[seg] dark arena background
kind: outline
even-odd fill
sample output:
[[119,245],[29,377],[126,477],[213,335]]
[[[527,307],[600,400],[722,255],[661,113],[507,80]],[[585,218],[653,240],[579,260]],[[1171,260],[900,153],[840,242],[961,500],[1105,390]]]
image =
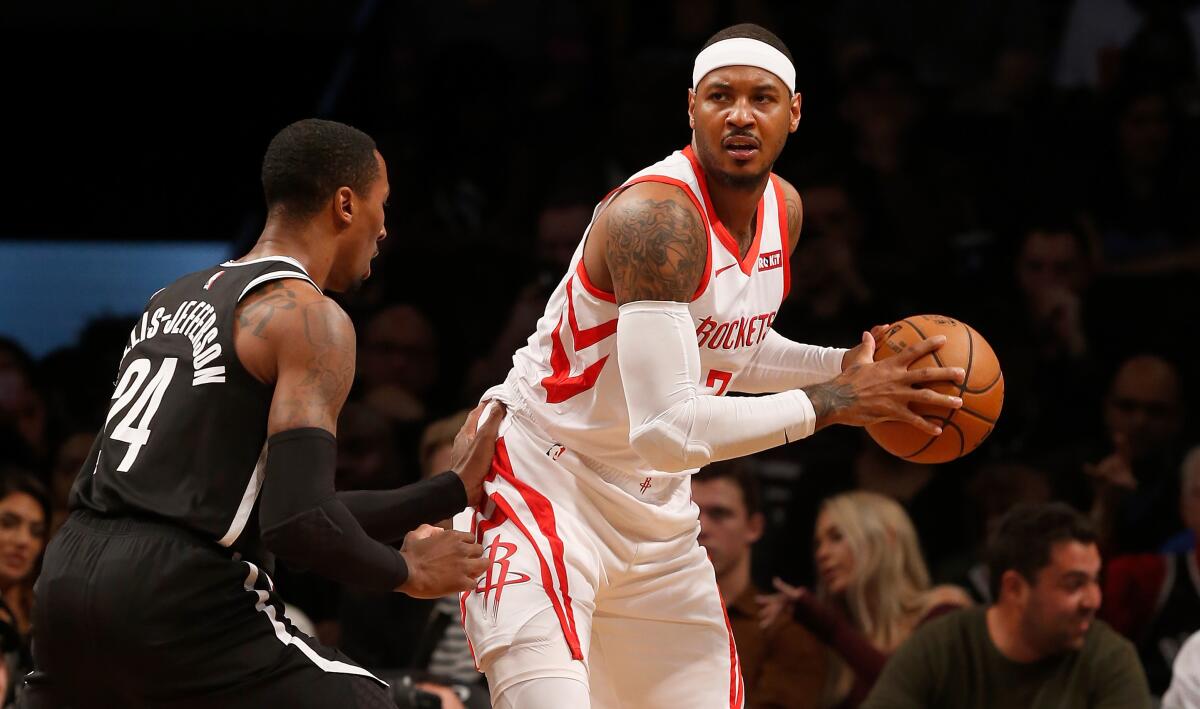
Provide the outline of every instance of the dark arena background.
[[[0,66],[4,67],[3,207],[0,211],[0,468],[6,476],[35,478],[47,489],[51,514],[0,575],[7,702],[17,703],[29,659],[29,602],[45,540],[65,518],[68,490],[102,424],[129,329],[152,293],[181,275],[242,254],[254,244],[266,218],[258,172],[270,137],[292,121],[317,116],[351,124],[374,136],[389,168],[388,236],[362,290],[336,297],[358,329],[358,377],[339,426],[339,486],[386,489],[418,480],[439,435],[430,425],[473,405],[486,388],[502,380],[569,263],[596,203],[631,174],[688,144],[687,96],[695,54],[713,32],[736,22],[756,22],[778,34],[794,55],[803,116],[774,170],[797,187],[804,201],[804,228],[791,262],[792,288],[772,327],[800,342],[850,348],[869,327],[926,312],[969,322],[995,349],[1006,380],[1005,409],[980,449],[952,463],[926,467],[891,457],[858,428],[840,427],[737,463],[761,487],[762,537],[753,547],[753,582],[769,591],[773,577],[815,588],[814,525],[823,500],[851,490],[869,490],[897,500],[912,520],[933,584],[957,584],[981,604],[991,600],[979,560],[991,524],[1017,502],[1065,501],[1097,523],[1107,570],[1101,616],[1139,647],[1155,694],[1165,691],[1177,648],[1200,624],[1200,576],[1195,576],[1195,534],[1200,531],[1200,456],[1184,457],[1200,443],[1196,347],[1200,310],[1200,4],[1190,0],[733,1],[369,0],[232,3],[6,3],[0,11]],[[454,614],[437,602],[354,592],[281,564],[278,589],[316,635],[387,678],[423,677]],[[1115,559],[1150,568],[1178,557],[1178,603],[1137,610],[1161,591],[1120,587],[1110,570]],[[439,684],[475,687],[467,706],[488,706],[469,672]],[[0,517],[0,558],[17,543]],[[816,699],[797,697],[779,706],[820,706]]]

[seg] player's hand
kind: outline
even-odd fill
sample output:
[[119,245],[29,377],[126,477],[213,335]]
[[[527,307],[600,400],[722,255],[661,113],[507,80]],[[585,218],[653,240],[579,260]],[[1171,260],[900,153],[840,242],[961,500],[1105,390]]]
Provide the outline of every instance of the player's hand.
[[[490,400],[481,403],[472,410],[464,424],[456,435],[452,449],[452,469],[460,477],[466,490],[467,504],[472,507],[479,507],[483,497],[483,481],[490,470],[495,448],[499,427],[505,416],[506,410],[502,403]],[[489,413],[482,426],[478,425],[480,417],[487,409]]]
[[437,598],[474,588],[477,577],[486,570],[488,563],[482,556],[483,549],[468,533],[444,530],[428,525],[423,525],[406,536],[400,552],[408,566],[409,577],[397,590],[416,598]]
[[875,350],[883,340],[892,324],[882,324],[872,327],[869,333],[863,333],[862,339],[858,345],[848,350],[843,356],[841,369],[844,373],[849,367],[855,364],[866,364],[872,362]]
[[873,361],[875,341],[868,333],[864,333],[861,349],[846,371],[830,381],[804,388],[817,415],[816,429],[835,423],[857,426],[864,426],[885,421],[899,421],[907,423],[932,436],[940,435],[942,428],[912,411],[909,404],[922,404],[956,410],[962,406],[961,398],[942,394],[920,386],[927,383],[946,381],[961,385],[966,373],[961,367],[925,367],[908,370],[913,362],[941,347],[947,341],[943,335],[937,335],[913,344],[897,354],[877,362]]

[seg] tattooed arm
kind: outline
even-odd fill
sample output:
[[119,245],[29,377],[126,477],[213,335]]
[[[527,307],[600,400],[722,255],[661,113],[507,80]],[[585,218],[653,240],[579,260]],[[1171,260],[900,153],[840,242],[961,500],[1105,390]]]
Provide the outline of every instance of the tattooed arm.
[[[486,568],[481,549],[469,535],[426,528],[406,535],[422,521],[436,521],[458,511],[467,503],[464,486],[452,472],[409,488],[341,494],[335,493],[336,422],[354,379],[355,340],[352,322],[336,303],[309,287],[302,287],[295,281],[282,280],[277,287],[252,294],[239,308],[235,339],[239,357],[251,373],[275,385],[267,423],[267,451],[258,516],[264,544],[281,558],[332,579],[366,589],[399,590],[421,597],[435,597],[474,586],[474,578]],[[399,552],[374,537],[405,541]]]
[[[680,189],[656,184],[635,186],[609,205],[600,238],[605,239],[605,260],[619,307],[617,330],[617,357],[629,416],[631,448],[654,470],[679,473],[719,460],[743,456],[811,435],[816,429],[832,423],[856,424],[894,418],[932,426],[906,408],[909,401],[936,402],[952,405],[950,398],[911,385],[920,378],[898,369],[931,349],[928,344],[915,346],[925,350],[853,367],[826,384],[753,398],[702,395],[697,391],[702,375],[694,321],[688,305],[703,275],[709,239],[697,214]],[[934,375],[943,379],[951,378],[944,369]]]
[[640,301],[668,301],[687,302],[691,300],[703,277],[707,259],[708,236],[696,208],[679,188],[654,182],[634,186],[618,197],[605,211],[605,258],[618,304]]

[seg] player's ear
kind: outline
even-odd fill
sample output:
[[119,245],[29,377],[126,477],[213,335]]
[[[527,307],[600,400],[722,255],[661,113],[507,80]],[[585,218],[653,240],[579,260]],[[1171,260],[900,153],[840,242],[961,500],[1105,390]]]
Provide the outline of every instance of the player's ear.
[[353,192],[348,186],[343,186],[336,191],[334,197],[334,208],[336,218],[347,225],[353,221]]
[[799,121],[801,116],[801,94],[798,92],[793,95],[790,106],[790,113],[791,115],[789,128],[789,132],[794,132],[797,130]]
[[694,110],[695,106],[696,94],[693,89],[689,88],[688,91],[688,104],[689,126],[694,131],[695,127]]

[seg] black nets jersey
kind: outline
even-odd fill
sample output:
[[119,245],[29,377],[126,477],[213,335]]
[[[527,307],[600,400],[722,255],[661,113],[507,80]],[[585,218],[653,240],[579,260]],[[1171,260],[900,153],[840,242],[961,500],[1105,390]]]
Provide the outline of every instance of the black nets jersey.
[[266,282],[286,278],[304,279],[316,287],[299,262],[287,257],[275,256],[239,263],[229,262],[185,276],[153,295],[132,331],[122,358],[104,425],[73,487],[69,506],[112,516],[130,515],[160,518],[196,532],[222,545],[257,553],[257,501],[265,470],[265,439],[273,387],[257,380],[241,366],[234,347],[235,310],[241,299]]

